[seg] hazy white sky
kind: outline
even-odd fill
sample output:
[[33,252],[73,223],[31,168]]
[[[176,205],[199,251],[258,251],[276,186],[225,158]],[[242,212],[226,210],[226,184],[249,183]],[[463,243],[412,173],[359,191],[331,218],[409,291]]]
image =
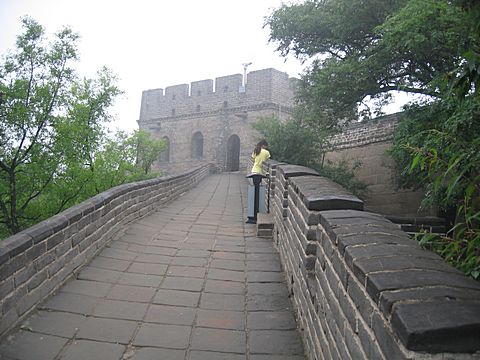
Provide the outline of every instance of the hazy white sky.
[[29,15],[45,27],[49,35],[67,25],[80,34],[80,54],[79,75],[92,77],[98,69],[105,65],[116,73],[120,79],[119,85],[126,93],[118,99],[112,111],[118,119],[115,125],[124,130],[136,129],[140,108],[142,90],[158,88],[239,73],[243,73],[242,63],[253,62],[248,71],[272,67],[296,77],[304,67],[294,58],[283,59],[276,51],[274,44],[268,44],[268,29],[263,29],[264,17],[282,5],[282,0],[65,0],[0,0],[0,54],[5,54],[6,49],[13,49],[17,35],[22,31],[20,17]]

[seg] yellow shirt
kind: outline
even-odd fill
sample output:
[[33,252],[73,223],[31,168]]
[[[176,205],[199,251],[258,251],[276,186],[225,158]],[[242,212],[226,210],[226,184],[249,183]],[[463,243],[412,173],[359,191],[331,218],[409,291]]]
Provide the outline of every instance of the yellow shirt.
[[269,159],[270,155],[269,151],[265,149],[261,149],[260,153],[255,156],[252,152],[252,157],[254,160],[254,164],[252,168],[252,173],[261,174],[262,172],[262,165],[264,161]]

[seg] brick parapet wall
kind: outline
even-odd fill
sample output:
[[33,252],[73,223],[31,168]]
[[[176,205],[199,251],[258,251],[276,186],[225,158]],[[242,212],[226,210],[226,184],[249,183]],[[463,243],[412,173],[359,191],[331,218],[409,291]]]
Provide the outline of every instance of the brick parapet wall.
[[211,80],[195,81],[190,84],[183,84],[170,86],[165,89],[157,89],[147,90],[142,93],[140,116],[139,122],[143,124],[153,120],[187,117],[191,116],[198,117],[200,113],[210,114],[215,114],[219,111],[228,111],[233,108],[238,110],[246,109],[251,110],[252,106],[260,106],[264,103],[268,104],[272,103],[293,106],[293,95],[296,82],[285,73],[271,68],[249,72],[247,76],[247,83],[244,90],[241,90],[243,76],[239,74],[224,76]]
[[400,118],[400,114],[394,114],[390,115],[365,121],[351,124],[344,128],[342,132],[334,136],[330,140],[332,145],[336,151],[344,149],[353,148],[380,142],[390,142],[393,140],[394,130],[398,125]]
[[[240,91],[243,76],[239,74],[221,77],[214,80],[203,80],[187,84],[171,86],[164,89],[148,90],[143,92],[138,124],[140,129],[149,132],[154,139],[168,139],[169,157],[154,164],[155,168],[172,173],[182,172],[194,161],[202,161],[216,164],[223,171],[235,171],[245,169],[254,147],[260,135],[252,126],[258,119],[275,115],[283,121],[291,116],[293,109],[293,96],[296,80],[285,73],[274,69],[264,69],[248,73],[245,91]],[[193,140],[202,138],[203,142]],[[203,151],[192,151],[199,148]]]
[[439,256],[423,249],[396,225],[380,215],[362,210],[362,202],[336,184],[319,176],[312,169],[269,161],[265,166],[266,172],[276,175],[270,178],[271,189],[270,208],[274,225],[274,239],[279,251],[302,332],[308,359],[480,359],[480,284],[446,264]]
[[176,198],[190,189],[213,170],[212,165],[204,165],[182,174],[122,185],[106,191],[86,201],[0,242],[0,336],[20,322],[25,316],[84,266],[117,234],[121,231],[124,225],[153,211],[160,206]]
[[325,154],[325,160],[334,163],[346,162],[351,165],[358,162],[361,166],[355,170],[355,177],[367,185],[368,192],[363,197],[365,207],[371,211],[388,215],[408,217],[423,216],[432,216],[437,215],[434,208],[419,210],[421,202],[424,196],[424,192],[420,190],[398,189],[395,183],[396,174],[394,160],[388,153],[393,143],[394,132],[400,121],[401,114],[393,114],[384,117],[358,123],[351,124],[345,128],[343,132],[335,136],[331,140],[333,150]]

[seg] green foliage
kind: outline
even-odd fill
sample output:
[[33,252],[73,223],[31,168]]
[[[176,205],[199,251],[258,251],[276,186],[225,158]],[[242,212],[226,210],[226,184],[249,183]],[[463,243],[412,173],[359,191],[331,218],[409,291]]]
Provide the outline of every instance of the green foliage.
[[56,144],[55,139],[57,134],[56,126],[68,104],[68,86],[75,79],[70,63],[77,58],[75,41],[79,37],[67,28],[56,34],[55,41],[50,47],[44,47],[44,29],[32,19],[26,18],[22,20],[26,32],[17,38],[17,52],[6,57],[0,68],[1,117],[0,128],[0,192],[0,206],[2,214],[1,220],[13,234],[41,217],[28,211],[38,201],[38,197],[54,180],[59,160],[63,155],[63,149]]
[[443,0],[397,0],[393,1],[373,0],[329,0],[321,1],[307,0],[303,4],[285,5],[271,14],[265,22],[271,28],[270,41],[277,43],[277,49],[285,55],[292,51],[298,58],[311,58],[314,62],[306,70],[299,84],[298,101],[311,121],[324,122],[326,126],[334,128],[340,121],[351,121],[359,116],[368,117],[382,114],[382,107],[389,102],[393,90],[435,97],[439,96],[438,84],[443,75],[455,69],[463,53],[472,43],[471,27],[473,22],[460,7]]
[[422,108],[414,107],[408,112],[396,135],[394,146],[391,151],[398,167],[400,186],[408,187],[414,184],[426,190],[423,206],[437,205],[447,217],[451,227],[447,235],[442,237],[426,233],[419,238],[421,242],[440,254],[453,265],[475,278],[479,278],[480,270],[480,123],[480,97],[471,94],[459,103],[450,98]]
[[160,153],[166,149],[166,144],[164,139],[158,140],[152,139],[150,133],[143,131],[135,131],[133,135],[130,143],[131,147],[135,149],[136,154],[135,161],[136,166],[146,175],[150,172],[152,165],[158,158]]
[[[439,253],[450,263],[474,278],[480,279],[480,118],[480,100],[479,81],[480,59],[478,32],[471,35],[470,49],[465,52],[457,63],[457,67],[450,72],[441,74],[437,83],[440,95],[434,103],[411,106],[396,133],[395,140],[391,153],[396,161],[400,187],[406,187],[415,185],[426,190],[423,206],[437,205],[444,213],[449,221],[450,228],[445,237],[432,234],[421,234],[417,237],[421,244]],[[479,28],[480,6],[474,7],[466,6],[461,10],[471,12],[465,15],[472,30]]]
[[[477,212],[476,214],[470,213],[466,216],[465,221],[457,224],[455,229],[445,236],[441,236],[437,234],[427,233],[420,233],[416,235],[416,238],[423,247],[437,253],[445,259],[450,264],[474,279],[480,280],[480,233],[478,230],[478,223],[480,220],[480,213]],[[472,226],[473,221],[477,224]]]
[[359,161],[354,161],[351,165],[347,160],[342,160],[336,164],[328,160],[322,164],[316,164],[312,167],[319,172],[319,174],[328,178],[339,184],[352,193],[362,199],[368,192],[368,185],[364,182],[358,179],[355,174],[355,171],[361,167],[362,163]]
[[322,129],[312,127],[311,125],[301,121],[298,115],[290,121],[283,123],[279,121],[276,117],[266,117],[251,125],[261,133],[263,138],[267,139],[272,157],[277,161],[306,166],[317,170],[320,174],[333,180],[358,196],[363,196],[367,190],[367,185],[355,178],[355,170],[361,166],[360,162],[355,162],[351,167],[346,160],[337,164],[327,161],[323,161],[324,155],[331,147],[328,140],[330,133]]
[[132,135],[122,134],[110,138],[105,125],[112,119],[108,111],[120,91],[115,84],[117,78],[106,68],[101,69],[94,79],[79,79],[73,69],[73,62],[77,60],[76,42],[79,36],[66,28],[56,34],[53,43],[45,44],[43,27],[30,18],[23,18],[24,33],[18,36],[16,51],[4,56],[0,65],[0,236],[4,237],[18,232],[112,186],[152,176],[149,172],[155,158],[163,148],[162,142],[151,140],[145,133],[137,132]]
[[297,102],[302,109],[306,121],[334,131],[342,124],[356,118],[378,115],[394,90],[423,95],[419,101],[408,108],[395,135],[395,142],[391,154],[396,162],[399,186],[426,189],[426,196],[422,206],[437,205],[450,220],[451,229],[445,237],[424,236],[420,241],[444,256],[447,260],[473,277],[478,278],[480,255],[479,236],[480,102],[479,98],[480,46],[480,2],[473,0],[396,0],[392,1],[374,0],[308,0],[301,4],[284,5],[272,13],[265,22],[271,29],[270,40],[277,43],[279,51],[285,55],[292,51],[297,58],[314,60],[300,80]]
[[275,160],[295,164],[300,164],[306,166],[311,166],[320,158],[328,146],[328,142],[325,134],[296,118],[290,121],[283,123],[279,121],[275,116],[263,118],[251,125],[269,142],[269,150]]

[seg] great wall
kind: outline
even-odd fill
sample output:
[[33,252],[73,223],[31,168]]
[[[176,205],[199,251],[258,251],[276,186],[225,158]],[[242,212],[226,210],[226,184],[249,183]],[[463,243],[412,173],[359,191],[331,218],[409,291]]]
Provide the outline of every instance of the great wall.
[[[142,97],[139,123],[139,128],[150,132],[154,138],[166,140],[168,148],[156,165],[159,170],[169,173],[181,172],[203,163],[214,163],[219,171],[235,171],[247,168],[252,150],[259,136],[250,126],[261,117],[274,115],[283,120],[288,119],[292,112],[296,79],[290,78],[287,74],[274,69],[265,69],[249,72],[245,80],[241,74],[218,77],[214,80],[210,79],[144,91]],[[366,196],[366,207],[370,210],[393,216],[416,216],[422,195],[419,191],[396,190],[393,179],[392,161],[385,152],[391,145],[394,129],[398,122],[396,114],[365,122],[353,124],[332,140],[335,150],[327,154],[326,159],[336,162],[344,159],[351,162],[359,160],[362,164],[356,175],[369,186],[369,192]],[[428,211],[421,215],[432,215]]]
[[261,116],[275,114],[285,120],[290,114],[294,80],[272,68],[251,73],[246,85],[238,74],[211,80],[147,91],[143,95],[139,125],[159,138],[168,138],[169,150],[157,165],[175,174],[115,187],[0,242],[0,359],[149,359],[156,358],[189,360],[210,359],[343,360],[480,359],[480,284],[444,262],[438,255],[424,249],[384,215],[397,216],[413,213],[420,194],[396,191],[391,184],[391,161],[385,153],[398,120],[396,115],[352,125],[332,140],[337,148],[326,156],[331,160],[346,159],[364,161],[359,176],[369,183],[373,191],[363,201],[310,168],[269,160],[263,167],[270,174],[267,189],[267,214],[260,214],[257,226],[245,224],[247,188],[246,169],[256,135],[249,125]]

